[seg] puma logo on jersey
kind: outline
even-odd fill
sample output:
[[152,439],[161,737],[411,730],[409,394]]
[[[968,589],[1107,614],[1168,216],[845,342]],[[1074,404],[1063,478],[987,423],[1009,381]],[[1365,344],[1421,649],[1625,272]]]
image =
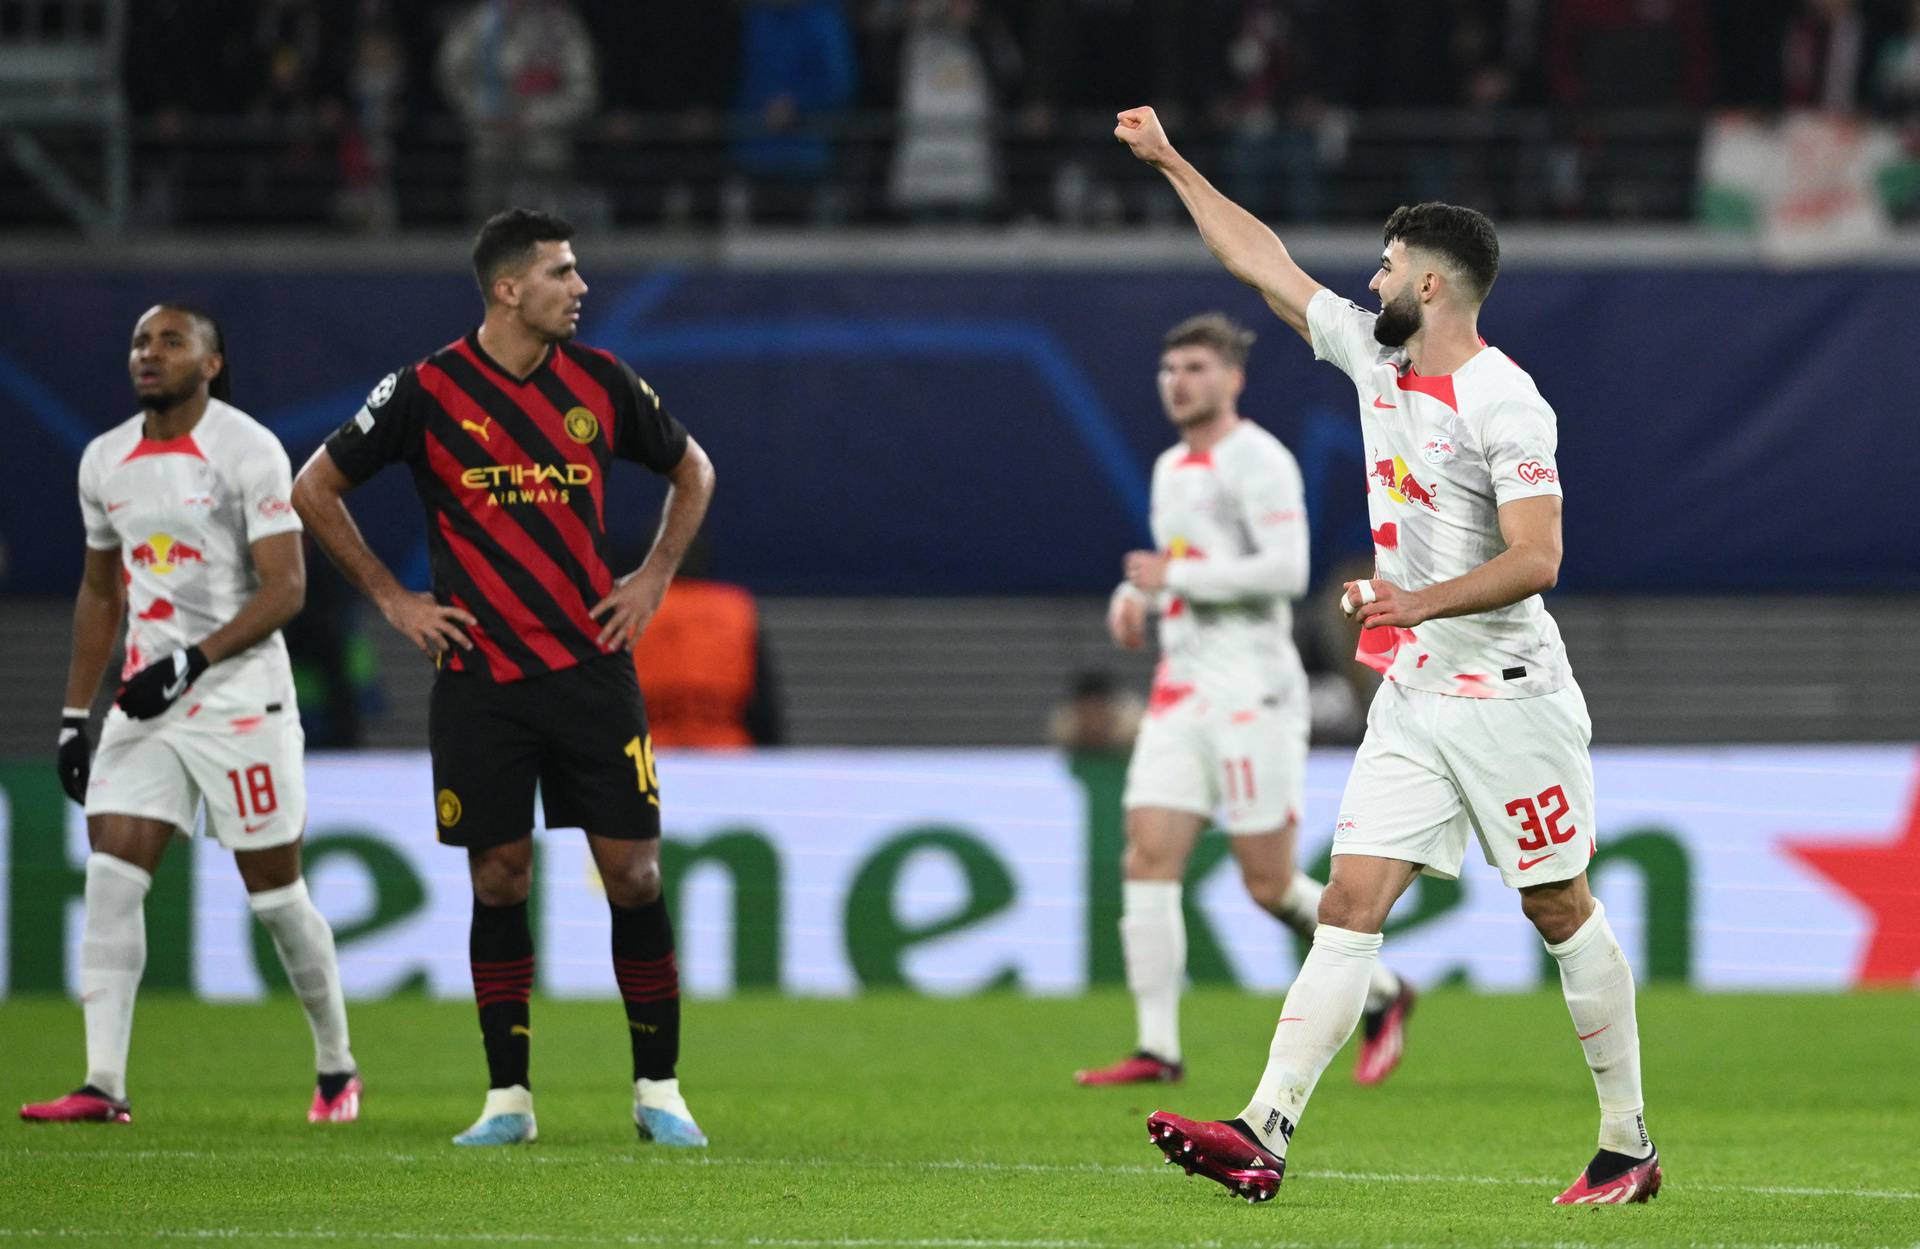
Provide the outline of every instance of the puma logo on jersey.
[[491,418],[487,417],[477,424],[464,418],[461,422],[462,429],[472,432],[483,441],[490,442],[490,430]]

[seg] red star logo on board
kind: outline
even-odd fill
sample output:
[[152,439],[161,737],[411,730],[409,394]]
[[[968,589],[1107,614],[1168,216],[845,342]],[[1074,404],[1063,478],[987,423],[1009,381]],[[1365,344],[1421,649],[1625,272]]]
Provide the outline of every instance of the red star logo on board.
[[1920,790],[1918,786],[1909,803],[1904,827],[1885,841],[1786,841],[1782,847],[1846,893],[1871,916],[1872,932],[1855,975],[1860,984],[1910,985],[1920,977]]

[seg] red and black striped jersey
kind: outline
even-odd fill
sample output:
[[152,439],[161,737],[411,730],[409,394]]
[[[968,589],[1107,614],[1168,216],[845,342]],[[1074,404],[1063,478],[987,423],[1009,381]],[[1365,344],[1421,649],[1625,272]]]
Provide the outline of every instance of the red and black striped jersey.
[[341,471],[357,485],[396,460],[407,464],[427,514],[433,593],[440,602],[468,610],[480,622],[469,630],[474,649],[451,651],[446,664],[506,682],[563,669],[606,653],[595,642],[602,626],[587,613],[612,587],[605,524],[606,477],[615,459],[631,460],[663,475],[675,469],[684,454],[689,436],[647,383],[611,353],[570,342],[555,344],[530,375],[517,379],[488,356],[473,333],[381,380],[358,413],[328,437],[326,446]]

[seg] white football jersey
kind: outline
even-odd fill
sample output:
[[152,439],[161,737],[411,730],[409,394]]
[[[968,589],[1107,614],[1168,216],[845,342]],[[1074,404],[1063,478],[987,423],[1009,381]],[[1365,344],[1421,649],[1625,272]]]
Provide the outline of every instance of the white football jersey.
[[[1487,345],[1452,375],[1429,377],[1415,373],[1404,349],[1386,348],[1373,337],[1375,314],[1322,288],[1308,303],[1308,322],[1316,357],[1338,365],[1356,385],[1366,450],[1369,517],[1376,552],[1376,576],[1410,591],[1462,576],[1505,550],[1497,509],[1516,499],[1562,493],[1556,462],[1556,417],[1529,375],[1498,349]],[[1555,692],[1570,680],[1570,668],[1556,623],[1537,594],[1509,606],[1470,615],[1428,621],[1412,630],[1386,627],[1363,631],[1358,659],[1408,688],[1469,697],[1524,698]]]
[[1182,443],[1161,454],[1154,467],[1151,491],[1151,527],[1158,550],[1170,556],[1167,588],[1157,598],[1162,659],[1153,688],[1151,710],[1160,710],[1196,695],[1212,710],[1228,713],[1294,704],[1305,714],[1305,674],[1293,642],[1290,600],[1304,592],[1308,568],[1308,535],[1301,475],[1292,454],[1270,433],[1245,418],[1207,453],[1192,452]]
[[[188,434],[162,443],[143,436],[144,416],[137,415],[91,441],[83,454],[79,472],[79,498],[90,549],[121,551],[127,592],[128,631],[123,678],[180,647],[194,645],[234,618],[260,585],[249,546],[261,538],[302,529],[290,502],[291,474],[288,457],[274,434],[245,414],[218,400],[210,400],[201,419]],[[277,702],[293,713],[293,681],[284,643],[278,630],[248,650],[209,668],[181,701],[183,719],[214,729],[227,729],[229,718],[255,716]]]

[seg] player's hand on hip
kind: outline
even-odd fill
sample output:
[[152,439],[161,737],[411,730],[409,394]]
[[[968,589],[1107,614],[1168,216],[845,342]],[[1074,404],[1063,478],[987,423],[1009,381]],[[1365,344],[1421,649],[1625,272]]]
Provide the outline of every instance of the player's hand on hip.
[[1138,158],[1158,168],[1173,158],[1175,153],[1166,133],[1153,108],[1143,106],[1122,111],[1117,116],[1115,135]]
[[1149,551],[1133,551],[1126,555],[1123,566],[1126,580],[1137,589],[1150,593],[1155,593],[1167,587],[1167,569],[1170,561],[1167,555]]
[[1147,607],[1145,598],[1131,593],[1122,593],[1115,596],[1110,607],[1107,621],[1111,638],[1117,647],[1128,650],[1139,650],[1145,645]]
[[200,646],[179,649],[138,671],[122,685],[116,700],[121,709],[131,718],[139,720],[152,719],[164,713],[210,665]]
[[463,609],[438,602],[431,593],[407,591],[396,595],[381,603],[382,612],[390,624],[425,654],[437,660],[451,648],[472,649],[472,642],[461,626],[471,627],[477,624],[476,617]]
[[62,788],[70,799],[84,806],[90,773],[91,745],[87,731],[88,714],[75,710],[63,712],[57,750],[57,768]]
[[610,593],[591,609],[590,616],[604,623],[596,642],[603,650],[610,651],[630,646],[642,633],[661,603],[667,587],[667,579],[643,569],[621,579]]
[[1364,629],[1390,626],[1411,628],[1425,621],[1428,617],[1419,593],[1402,589],[1381,577],[1344,583],[1341,602],[1343,610],[1347,615],[1356,615]]

